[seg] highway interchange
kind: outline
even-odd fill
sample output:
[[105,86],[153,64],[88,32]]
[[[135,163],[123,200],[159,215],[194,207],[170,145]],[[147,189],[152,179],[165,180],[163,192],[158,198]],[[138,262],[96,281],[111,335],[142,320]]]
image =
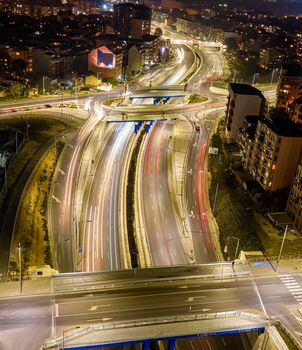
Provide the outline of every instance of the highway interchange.
[[[49,215],[49,223],[55,242],[55,253],[59,269],[63,272],[116,270],[131,267],[127,261],[123,212],[124,208],[121,199],[126,185],[125,168],[135,137],[133,123],[106,123],[111,116],[104,112],[100,106],[108,96],[101,95],[89,99],[90,112],[80,131],[60,137],[66,145],[59,163],[53,185],[53,191]],[[171,193],[168,175],[169,143],[173,133],[174,121],[156,122],[144,139],[142,147],[142,161],[139,168],[141,204],[145,231],[153,266],[186,264],[191,262],[182,244],[182,236],[187,229],[192,233],[195,261],[201,263],[216,261],[218,257],[212,235],[213,231],[211,218],[208,214],[209,205],[207,196],[206,157],[209,139],[217,114],[221,109],[218,104],[218,111],[214,105],[221,102],[221,96],[215,96],[205,91],[210,98],[202,113],[190,110],[185,114],[179,111],[177,117],[188,118],[191,122],[193,131],[186,161],[188,171],[185,175],[185,207],[186,211],[184,221],[177,217],[175,207]],[[117,311],[111,310],[106,313],[103,307],[101,316],[92,308],[92,319],[134,318],[145,317],[152,313],[159,314],[187,313],[188,309],[185,303],[184,295],[196,292],[197,283],[188,291],[181,291],[179,299],[169,298],[164,289],[161,304],[151,307],[158,291],[147,290],[141,295],[150,294],[151,299],[141,304],[137,300],[137,295],[133,293],[133,302],[136,306],[121,310],[117,302]],[[186,45],[179,49],[178,61],[172,66],[159,68],[140,80],[141,84],[152,79],[152,85],[175,85],[180,83],[183,75],[188,71],[194,62],[194,54]],[[66,300],[66,297],[54,301],[59,305],[64,298],[63,305],[58,307],[57,328],[58,332],[81,323],[81,307],[83,311],[83,320],[87,321],[87,304],[90,308],[105,303],[102,293],[95,296],[82,307],[75,299]],[[34,349],[36,345],[48,336],[52,318],[53,302],[42,296],[38,303],[33,299],[38,316],[20,325],[26,331],[31,323],[43,329],[36,340],[30,345],[25,345],[24,349]],[[217,53],[211,52],[212,64],[203,64],[192,83],[196,89],[209,88],[209,77],[222,74],[217,57]],[[234,291],[235,287],[230,283],[225,289],[231,290],[229,297],[219,303],[211,291],[214,286],[202,286],[209,294],[203,291],[197,296],[217,305],[217,310],[224,310],[226,301],[230,309],[240,309],[240,299]],[[249,286],[247,292],[249,307],[260,310],[258,299],[251,296],[254,292],[250,281],[244,281],[241,287]],[[27,315],[29,310],[25,305],[25,301],[13,301],[13,306],[9,303],[4,304],[2,310],[14,309],[19,305],[22,315]],[[204,349],[220,348],[222,341],[210,339],[203,344]],[[196,313],[206,308],[204,304],[193,297],[191,308]],[[66,316],[66,312],[75,312],[75,307],[68,307],[77,303],[76,316]],[[200,130],[196,132],[193,121],[200,124]],[[193,346],[201,347],[199,338]],[[5,327],[10,331],[10,327],[4,318]],[[175,99],[171,104],[179,105],[179,100]],[[177,283],[172,288],[182,288]],[[144,102],[138,99],[137,104]],[[11,338],[11,345],[15,344]],[[42,322],[38,325],[37,320]]]

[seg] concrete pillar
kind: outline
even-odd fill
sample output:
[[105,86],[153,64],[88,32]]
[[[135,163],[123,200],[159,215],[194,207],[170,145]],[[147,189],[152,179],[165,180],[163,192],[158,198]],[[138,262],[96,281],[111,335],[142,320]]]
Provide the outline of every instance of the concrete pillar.
[[174,350],[175,344],[176,344],[176,340],[177,339],[174,338],[170,339],[168,343],[168,347],[167,350]]
[[142,350],[150,350],[150,341],[146,340],[148,341],[144,341],[143,343]]

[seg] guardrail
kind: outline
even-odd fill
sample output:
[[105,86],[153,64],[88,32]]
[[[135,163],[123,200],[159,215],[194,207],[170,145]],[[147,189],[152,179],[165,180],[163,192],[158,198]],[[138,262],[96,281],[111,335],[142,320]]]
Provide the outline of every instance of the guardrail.
[[[52,349],[57,349],[61,344],[65,344],[69,341],[78,339],[78,338],[95,332],[109,330],[114,330],[147,326],[173,323],[188,322],[201,321],[217,319],[231,318],[231,317],[248,319],[255,322],[259,322],[259,326],[264,327],[269,321],[263,316],[255,315],[235,310],[236,311],[231,311],[212,313],[197,314],[176,316],[172,316],[153,318],[149,319],[135,320],[113,322],[109,322],[86,326],[72,329],[66,332],[61,336],[46,341],[42,348],[43,350]],[[231,325],[226,326],[224,322],[224,326],[217,325],[217,331],[230,330],[235,328]],[[139,336],[135,336],[136,339],[130,339],[134,341],[138,339],[142,341],[149,338],[145,335],[141,335]],[[129,338],[121,336],[118,340],[120,342],[129,341]],[[101,343],[107,344],[115,340],[106,338],[107,339]]]
[[196,279],[203,279],[207,280],[237,278],[242,278],[250,276],[250,270],[245,270],[247,271],[234,272],[233,271],[214,274],[202,275],[180,276],[174,277],[168,276],[170,277],[142,278],[138,276],[134,273],[131,279],[130,278],[125,281],[120,282],[119,280],[112,281],[108,281],[108,283],[104,283],[104,281],[95,281],[89,285],[85,284],[83,285],[77,284],[76,286],[70,287],[65,285],[55,292],[60,293],[68,293],[72,290],[73,293],[82,293],[83,291],[94,290],[110,290],[119,288],[123,288],[131,286],[135,286],[147,283],[150,284],[155,283],[157,284],[169,281],[184,281]]

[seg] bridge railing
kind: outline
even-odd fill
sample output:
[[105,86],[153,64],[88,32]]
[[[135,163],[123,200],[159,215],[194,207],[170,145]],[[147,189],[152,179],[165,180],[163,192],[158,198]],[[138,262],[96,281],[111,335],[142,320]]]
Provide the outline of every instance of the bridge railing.
[[[94,332],[113,330],[132,328],[143,327],[164,324],[171,324],[183,322],[188,322],[212,320],[231,318],[238,318],[250,320],[255,323],[250,324],[255,328],[255,324],[259,324],[259,327],[265,327],[269,321],[266,317],[260,314],[256,315],[236,310],[234,311],[227,311],[223,312],[186,315],[161,317],[148,319],[101,323],[84,327],[77,327],[66,332],[61,336],[48,340],[44,344],[42,348],[44,350],[57,349],[61,344],[65,344],[67,347],[68,342],[75,341],[81,337],[88,335]],[[223,331],[234,330],[234,326],[228,322],[222,322],[224,324],[216,325],[216,332]],[[129,336],[126,336],[119,338],[119,342],[129,341]],[[116,341],[116,339],[111,339],[106,338],[101,344],[107,344],[112,341]],[[143,340],[149,338],[140,335],[137,339],[130,339],[133,340]],[[181,335],[179,334],[175,334],[174,336]]]

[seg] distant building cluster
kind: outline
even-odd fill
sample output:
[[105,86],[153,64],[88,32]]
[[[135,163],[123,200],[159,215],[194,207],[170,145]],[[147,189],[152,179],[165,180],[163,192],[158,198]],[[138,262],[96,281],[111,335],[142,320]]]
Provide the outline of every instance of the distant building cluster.
[[282,68],[277,88],[276,108],[268,112],[266,100],[261,92],[250,84],[234,83],[229,84],[229,93],[226,112],[226,133],[229,141],[239,145],[243,166],[266,192],[274,192],[291,188],[287,203],[286,210],[298,230],[302,231],[302,129],[302,72],[300,66],[293,63]]
[[69,80],[74,82],[78,78],[91,74],[95,74],[99,80],[111,78],[123,81],[135,76],[144,70],[161,61],[167,61],[171,50],[168,42],[160,38],[160,33],[156,35],[151,35],[151,24],[152,12],[150,8],[142,4],[125,3],[117,1],[110,1],[104,5],[95,0],[77,0],[71,2],[67,0],[0,0],[0,94],[5,94],[6,89],[17,81],[23,84],[36,85],[41,91],[43,79],[43,87],[47,90],[54,88],[59,81]]

